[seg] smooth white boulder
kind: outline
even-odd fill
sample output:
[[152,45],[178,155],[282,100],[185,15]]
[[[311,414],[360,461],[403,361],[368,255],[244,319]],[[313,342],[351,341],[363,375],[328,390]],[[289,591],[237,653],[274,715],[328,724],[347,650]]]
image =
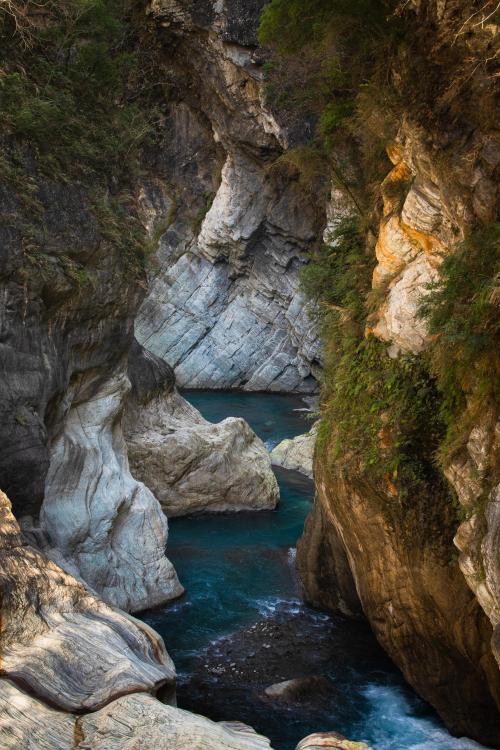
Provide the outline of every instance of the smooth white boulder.
[[271,452],[271,458],[272,464],[288,469],[297,471],[311,478],[313,477],[313,461],[315,444],[318,430],[319,422],[316,422],[308,433],[297,436],[292,439],[286,439],[279,443]]

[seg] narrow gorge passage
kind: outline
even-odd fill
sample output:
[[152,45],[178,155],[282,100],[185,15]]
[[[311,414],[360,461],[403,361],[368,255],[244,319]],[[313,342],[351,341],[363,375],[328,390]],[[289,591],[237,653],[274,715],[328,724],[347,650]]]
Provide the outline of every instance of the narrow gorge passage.
[[[178,672],[178,706],[220,721],[236,716],[270,738],[275,750],[293,750],[300,738],[312,732],[333,730],[369,743],[376,750],[477,750],[482,746],[470,740],[452,738],[430,708],[419,699],[381,649],[366,623],[327,615],[302,604],[295,568],[295,546],[312,503],[314,483],[297,473],[276,468],[282,498],[277,511],[187,517],[170,520],[169,555],[187,592],[183,598],[167,607],[144,613],[141,617],[165,638]],[[231,392],[186,391],[183,395],[211,422],[233,416],[244,417],[268,447],[309,430],[310,423],[305,414],[306,403],[296,396]],[[304,683],[302,691],[286,700],[269,699],[263,691],[275,682],[304,677],[313,679]]]

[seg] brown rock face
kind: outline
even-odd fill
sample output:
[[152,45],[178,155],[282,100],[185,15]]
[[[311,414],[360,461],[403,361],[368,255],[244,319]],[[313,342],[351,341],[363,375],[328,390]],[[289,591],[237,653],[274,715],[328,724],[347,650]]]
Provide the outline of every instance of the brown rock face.
[[[500,746],[500,675],[498,668],[500,633],[500,593],[498,461],[498,416],[489,402],[471,421],[467,444],[449,460],[444,472],[455,491],[465,520],[459,525],[449,502],[442,498],[426,478],[428,521],[409,523],[407,513],[421,513],[417,488],[409,487],[409,502],[399,501],[397,483],[382,488],[369,471],[345,470],[329,456],[328,446],[316,457],[317,501],[298,548],[299,566],[308,600],[317,605],[342,611],[346,557],[363,610],[379,640],[416,690],[435,707],[453,733],[471,735],[488,745]],[[380,186],[383,203],[375,246],[377,265],[372,279],[379,307],[369,319],[369,331],[386,343],[390,357],[424,353],[429,345],[429,333],[418,309],[431,281],[436,280],[443,255],[450,254],[475,231],[494,222],[498,214],[498,170],[500,163],[498,134],[491,113],[486,65],[498,30],[491,17],[480,20],[486,7],[461,1],[441,2],[412,0],[404,5],[413,12],[415,38],[407,40],[411,63],[394,67],[394,88],[403,103],[396,140],[388,150],[393,167]],[[473,67],[471,59],[482,60]],[[456,563],[456,547],[461,551]]]
[[[326,469],[321,455],[317,460],[318,497],[298,549],[299,567],[308,571],[303,580],[307,598],[314,603],[339,609],[338,602],[341,596],[337,581],[339,543],[347,556],[361,604],[381,644],[402,670],[406,678],[419,693],[435,707],[453,733],[470,735],[487,744],[497,747],[500,734],[500,682],[498,669],[490,649],[491,626],[475,598],[466,586],[458,566],[450,561],[449,548],[432,537],[408,539],[404,521],[384,510],[387,498],[380,489]],[[333,546],[322,541],[318,547],[315,529],[322,528],[322,538],[338,540]],[[442,529],[448,527],[449,521],[443,512]]]

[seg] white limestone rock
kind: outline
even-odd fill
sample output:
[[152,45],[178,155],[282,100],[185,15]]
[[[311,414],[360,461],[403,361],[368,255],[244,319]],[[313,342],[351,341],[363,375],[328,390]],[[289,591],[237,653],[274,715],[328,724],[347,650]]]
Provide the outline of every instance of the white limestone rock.
[[110,704],[96,713],[88,714],[78,721],[84,740],[76,747],[91,750],[164,750],[236,750],[267,750],[271,748],[269,740],[253,731],[250,727],[236,723],[215,723],[204,717],[176,708],[162,704],[150,696],[134,694],[120,699]]
[[156,495],[167,517],[207,511],[214,512],[271,509],[275,507],[279,496],[278,486],[272,470],[269,455],[262,442],[243,419],[228,418],[217,424],[210,423],[175,390],[157,395],[146,404],[140,403],[128,410],[125,425],[130,463],[135,476],[144,481]]
[[10,503],[5,495],[0,492],[0,617],[1,627],[0,654],[0,675],[26,687],[46,703],[68,711],[95,710],[117,697],[136,691],[155,691],[160,688],[172,698],[175,690],[175,669],[161,639],[151,628],[129,616],[110,607],[91,593],[79,582],[26,543],[12,514]]
[[[63,431],[52,445],[50,468],[46,480],[45,497],[41,512],[42,545],[45,553],[65,569],[81,578],[100,594],[105,601],[128,611],[137,611],[158,605],[180,595],[183,591],[173,567],[164,554],[168,533],[168,524],[158,502],[150,490],[131,476],[121,424],[122,404],[130,385],[126,375],[118,370],[113,378],[103,383],[97,392],[81,400],[73,393],[73,402],[67,413]],[[84,392],[84,383],[80,383],[80,392]]]
[[204,717],[165,705],[149,695],[137,693],[117,699],[98,711],[79,716],[50,708],[21,690],[8,680],[0,679],[0,746],[7,750],[113,750],[272,750],[269,741],[249,727],[238,722],[227,722],[215,723]]
[[286,439],[279,443],[271,452],[271,462],[275,465],[288,469],[297,471],[311,478],[313,477],[313,463],[314,451],[319,423],[317,422],[313,426],[309,432],[291,439]]

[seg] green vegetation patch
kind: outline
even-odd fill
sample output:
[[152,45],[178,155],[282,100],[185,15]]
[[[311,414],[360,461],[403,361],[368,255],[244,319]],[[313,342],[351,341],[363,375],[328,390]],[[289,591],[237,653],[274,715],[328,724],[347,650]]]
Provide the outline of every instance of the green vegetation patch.
[[318,447],[330,464],[361,478],[366,478],[384,488],[387,498],[384,509],[390,514],[403,512],[412,530],[419,524],[428,531],[444,502],[451,502],[446,485],[436,464],[435,453],[445,434],[445,427],[440,410],[441,397],[434,377],[421,357],[406,355],[393,359],[388,356],[386,344],[365,333],[370,307],[371,278],[374,262],[368,253],[357,221],[350,218],[340,222],[333,233],[331,244],[316,250],[302,273],[302,284],[305,294],[316,303],[316,312],[326,345],[326,357],[322,387],[322,419]]
[[26,204],[35,194],[25,186],[45,178],[83,184],[95,205],[102,234],[125,250],[124,263],[140,274],[147,250],[146,235],[137,218],[131,194],[133,180],[140,172],[140,159],[143,147],[153,136],[157,112],[147,84],[148,65],[140,58],[131,20],[135,4],[126,0],[47,0],[37,4],[26,2],[8,3],[0,6],[0,39],[2,46],[0,69],[0,126],[3,136],[1,166],[4,179],[8,180]]
[[433,339],[428,356],[430,369],[436,377],[439,390],[442,394],[441,415],[447,427],[446,437],[439,449],[440,459],[444,465],[455,452],[463,446],[472,425],[489,410],[497,413],[500,405],[500,223],[496,222],[473,233],[455,252],[444,257],[439,270],[439,279],[428,286],[428,292],[422,301],[420,313],[426,320]]

